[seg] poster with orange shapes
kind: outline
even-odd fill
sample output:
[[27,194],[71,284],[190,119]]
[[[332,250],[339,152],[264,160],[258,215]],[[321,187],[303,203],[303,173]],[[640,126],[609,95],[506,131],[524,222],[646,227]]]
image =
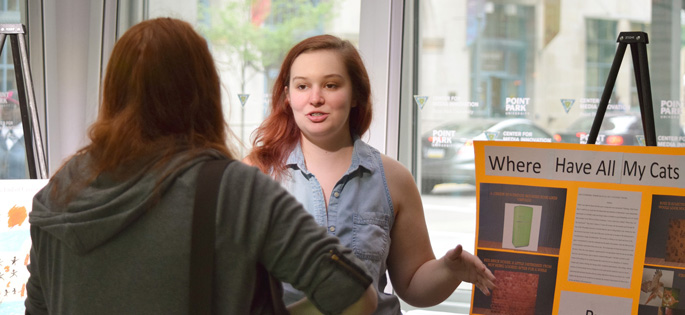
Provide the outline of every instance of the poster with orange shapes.
[[0,180],[0,314],[7,315],[24,314],[24,302],[26,295],[25,285],[29,275],[26,265],[28,265],[30,259],[29,254],[31,246],[30,231],[28,219],[28,215],[31,209],[33,196],[43,187],[47,184],[47,180]]

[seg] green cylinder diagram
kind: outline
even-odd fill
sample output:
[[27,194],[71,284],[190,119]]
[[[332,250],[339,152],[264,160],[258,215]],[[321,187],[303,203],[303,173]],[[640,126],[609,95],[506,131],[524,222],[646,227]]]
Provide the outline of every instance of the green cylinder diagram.
[[530,241],[531,226],[532,222],[533,212],[533,208],[528,206],[514,206],[514,214],[512,238],[512,244],[516,247],[524,247],[529,245]]

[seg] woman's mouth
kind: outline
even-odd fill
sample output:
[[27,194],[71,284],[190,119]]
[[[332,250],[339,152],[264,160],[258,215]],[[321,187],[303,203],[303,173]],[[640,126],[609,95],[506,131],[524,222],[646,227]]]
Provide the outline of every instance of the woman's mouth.
[[319,112],[312,112],[314,113],[310,113],[306,116],[310,119],[309,120],[316,123],[324,121],[327,118],[328,114]]

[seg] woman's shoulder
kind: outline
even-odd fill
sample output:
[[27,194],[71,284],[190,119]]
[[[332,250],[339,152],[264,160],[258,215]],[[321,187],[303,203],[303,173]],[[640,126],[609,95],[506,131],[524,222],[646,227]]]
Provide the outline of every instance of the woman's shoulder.
[[240,161],[245,164],[250,166],[254,166],[254,163],[252,161],[250,156],[249,155],[245,157],[241,160]]
[[224,174],[229,175],[234,178],[240,181],[243,177],[262,177],[259,175],[263,175],[258,168],[248,163],[244,160],[234,160],[228,168],[230,174]]
[[230,185],[250,186],[243,188],[247,189],[272,189],[281,185],[268,175],[263,173],[258,167],[251,165],[244,160],[234,160],[224,173],[225,181]]
[[413,183],[413,177],[407,168],[397,160],[390,157],[384,154],[381,154],[381,160],[386,179],[390,182],[394,180],[409,180]]
[[381,158],[388,188],[396,215],[401,209],[408,208],[404,205],[414,204],[417,198],[420,200],[420,195],[413,176],[407,168],[398,161],[384,154],[381,154]]

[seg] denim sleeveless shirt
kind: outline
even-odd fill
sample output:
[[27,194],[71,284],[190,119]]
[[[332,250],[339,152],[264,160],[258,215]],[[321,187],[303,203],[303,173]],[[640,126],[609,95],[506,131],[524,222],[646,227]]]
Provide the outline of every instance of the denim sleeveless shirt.
[[[306,169],[304,158],[299,142],[287,159],[288,175],[280,182],[304,207],[316,220],[320,225],[326,227],[330,235],[337,236],[344,245],[352,249],[355,255],[364,262],[368,271],[374,280],[374,284],[379,293],[376,314],[401,314],[399,300],[395,295],[383,293],[387,282],[386,272],[388,255],[391,241],[390,234],[394,220],[394,211],[383,168],[380,152],[356,137],[350,167],[334,187],[329,198],[328,212],[327,214],[322,188],[316,177]],[[287,305],[300,300],[305,295],[284,282],[284,299]]]

